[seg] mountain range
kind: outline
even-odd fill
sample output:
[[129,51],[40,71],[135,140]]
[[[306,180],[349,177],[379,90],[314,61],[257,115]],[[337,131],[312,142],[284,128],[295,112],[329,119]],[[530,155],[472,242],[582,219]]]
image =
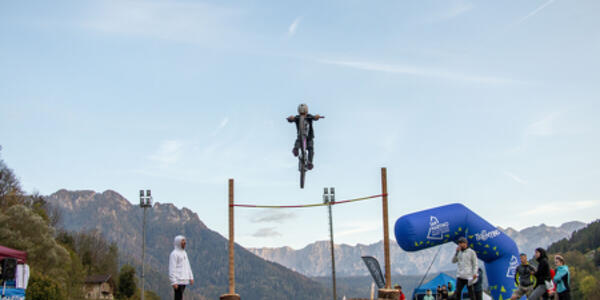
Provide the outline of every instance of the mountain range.
[[[298,250],[289,247],[269,248],[248,248],[251,252],[267,260],[276,262],[305,275],[313,277],[328,276],[331,272],[331,256],[329,248],[329,241],[318,241]],[[456,267],[451,264],[451,258],[454,253],[455,245],[451,243],[417,252],[407,252],[402,250],[395,241],[390,240],[390,257],[393,274],[406,275],[425,274],[431,264],[430,273],[452,270]],[[498,228],[515,240],[521,252],[532,256],[535,248],[540,247],[545,248],[553,243],[571,235],[572,232],[585,227],[585,223],[575,221],[565,223],[558,227],[548,226],[544,224],[526,228],[520,231],[510,228],[504,229]],[[340,277],[359,276],[369,275],[360,256],[375,256],[383,266],[383,242],[381,241],[370,245],[359,244],[352,246],[344,244],[335,245],[336,275]]]
[[[173,237],[181,233],[188,238],[187,250],[194,273],[196,283],[186,291],[186,299],[215,299],[228,291],[228,240],[218,233],[209,229],[199,218],[197,214],[186,208],[179,209],[172,204],[155,203],[152,208],[147,210],[146,239],[146,289],[155,291],[163,299],[171,299],[172,295],[167,276],[168,256],[173,247]],[[236,291],[246,299],[330,299],[330,261],[329,242],[319,241],[297,250],[288,247],[246,249],[236,244],[235,248],[236,274]],[[116,243],[119,249],[119,265],[127,263],[134,265],[139,272],[141,268],[142,210],[116,192],[109,190],[104,192],[60,190],[46,198],[49,204],[58,208],[61,213],[60,227],[69,231],[99,230],[108,241]],[[415,253],[403,252],[395,242],[391,241],[392,272],[403,284],[416,285],[419,280],[418,274],[424,274],[431,263],[430,274],[441,271],[454,269],[450,262],[455,245],[449,244]],[[371,255],[383,263],[383,249],[382,242],[368,245],[335,245],[337,277],[346,277],[347,283],[340,278],[337,295],[367,293],[370,280],[360,256]],[[522,252],[531,253],[535,247],[548,245],[570,235],[574,231],[586,225],[580,222],[570,222],[557,227],[543,225],[527,228],[520,231],[509,228],[503,230],[516,241]]]
[[[163,299],[172,299],[172,293],[167,276],[168,257],[173,248],[173,238],[180,234],[186,235],[188,242],[186,248],[194,274],[195,284],[186,289],[186,299],[218,299],[220,295],[228,292],[228,240],[216,232],[209,229],[200,220],[197,214],[186,208],[178,209],[172,204],[155,203],[152,208],[147,210],[146,237],[146,289],[155,291]],[[110,190],[100,193],[92,191],[73,191],[61,190],[45,198],[49,204],[58,208],[61,213],[61,227],[67,231],[99,230],[108,241],[116,243],[119,249],[121,265],[125,263],[141,266],[141,256],[143,211],[118,193]],[[325,287],[301,274],[290,270],[276,263],[266,261],[236,244],[235,248],[236,278],[236,292],[242,295],[244,299],[325,299],[329,294]]]

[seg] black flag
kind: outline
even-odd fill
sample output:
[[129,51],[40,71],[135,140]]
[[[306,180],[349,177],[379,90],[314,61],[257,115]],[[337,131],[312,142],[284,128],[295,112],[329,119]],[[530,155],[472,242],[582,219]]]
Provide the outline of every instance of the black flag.
[[363,256],[360,258],[362,258],[373,278],[378,288],[383,288],[385,285],[385,281],[379,264],[376,258],[375,258],[371,256]]

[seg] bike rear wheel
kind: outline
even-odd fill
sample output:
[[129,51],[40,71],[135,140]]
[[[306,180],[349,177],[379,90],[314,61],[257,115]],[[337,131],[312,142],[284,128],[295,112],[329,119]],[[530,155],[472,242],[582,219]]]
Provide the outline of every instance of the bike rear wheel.
[[302,157],[299,161],[300,180],[300,188],[302,188],[303,190],[305,181],[306,166]]

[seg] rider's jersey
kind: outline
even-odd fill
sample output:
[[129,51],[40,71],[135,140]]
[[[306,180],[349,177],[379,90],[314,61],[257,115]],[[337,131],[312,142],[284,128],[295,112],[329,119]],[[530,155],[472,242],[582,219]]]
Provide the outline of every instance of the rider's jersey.
[[[305,118],[305,119],[309,126],[309,130],[307,138],[309,139],[313,139],[314,137],[314,133],[313,126],[312,122],[315,121],[314,115],[308,114]],[[288,120],[289,123],[294,122],[296,125],[297,133],[299,136],[300,126],[300,115],[296,115],[292,121]]]

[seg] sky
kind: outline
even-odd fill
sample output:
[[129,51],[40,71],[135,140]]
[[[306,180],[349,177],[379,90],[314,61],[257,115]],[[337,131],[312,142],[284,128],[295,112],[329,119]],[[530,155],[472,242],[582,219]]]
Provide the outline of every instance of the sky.
[[[105,191],[111,188],[137,204],[139,189],[151,189],[155,201],[192,209],[207,226],[227,237],[227,180],[234,177],[236,204],[291,205],[321,203],[323,187],[336,187],[337,201],[381,193],[380,168],[387,167],[390,227],[402,215],[459,201],[495,225],[518,229],[541,224],[556,226],[572,220],[591,222],[600,216],[600,84],[599,1],[481,1],[174,1],[2,1],[0,12],[0,157],[16,172],[25,191],[49,195],[60,189]],[[279,210],[243,208],[235,209],[236,241],[246,247],[303,247],[312,242],[330,238],[326,207]],[[332,207],[335,243],[370,244],[383,238],[381,200],[377,199]],[[327,116],[315,123],[315,169],[307,173],[306,189],[299,189],[297,163],[291,152],[295,136],[295,128],[285,120],[301,103],[307,103],[311,113]]]

